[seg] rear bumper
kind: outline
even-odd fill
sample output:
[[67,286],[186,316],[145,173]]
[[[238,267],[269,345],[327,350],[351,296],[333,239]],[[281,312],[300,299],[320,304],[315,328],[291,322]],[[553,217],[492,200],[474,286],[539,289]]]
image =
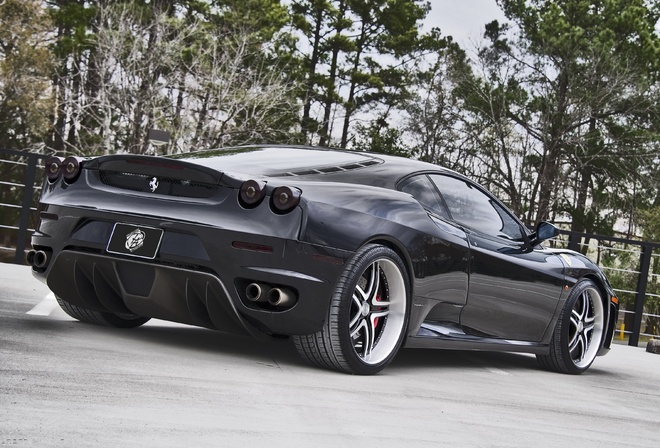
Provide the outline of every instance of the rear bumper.
[[[46,283],[54,293],[70,303],[94,310],[134,314],[206,327],[238,334],[309,334],[319,331],[327,315],[330,298],[346,261],[353,253],[251,231],[247,222],[244,231],[187,222],[51,205],[45,208],[39,228],[32,238],[32,246],[49,254],[49,263],[41,269],[33,269],[34,275]],[[163,238],[156,257],[152,260],[108,253],[106,249],[113,226],[118,222],[135,224],[163,229]],[[252,282],[287,288],[295,292],[297,301],[292,307],[285,309],[270,309],[246,299],[245,287]],[[271,250],[252,250],[256,247]]]

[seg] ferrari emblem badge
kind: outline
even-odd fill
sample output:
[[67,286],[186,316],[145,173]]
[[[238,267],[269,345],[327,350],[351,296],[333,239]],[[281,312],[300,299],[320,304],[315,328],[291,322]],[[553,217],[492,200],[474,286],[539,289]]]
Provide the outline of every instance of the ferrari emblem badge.
[[155,177],[154,177],[150,180],[149,185],[151,192],[155,192],[159,185],[158,179]]
[[138,228],[134,230],[126,235],[126,239],[125,248],[131,252],[131,253],[143,246],[146,236],[144,232]]

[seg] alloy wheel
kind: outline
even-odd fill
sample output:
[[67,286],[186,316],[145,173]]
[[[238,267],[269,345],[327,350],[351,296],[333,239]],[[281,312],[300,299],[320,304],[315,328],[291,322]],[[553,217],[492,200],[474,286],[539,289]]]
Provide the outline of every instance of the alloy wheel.
[[603,330],[603,306],[600,295],[596,289],[590,287],[585,289],[577,298],[571,311],[569,329],[569,338],[568,349],[574,364],[579,368],[585,367],[591,364],[597,353]]
[[352,296],[350,311],[349,331],[355,353],[367,364],[377,364],[390,355],[397,345],[405,322],[406,300],[406,292],[404,279],[396,264],[388,259],[383,258],[375,261],[368,266],[359,278]]

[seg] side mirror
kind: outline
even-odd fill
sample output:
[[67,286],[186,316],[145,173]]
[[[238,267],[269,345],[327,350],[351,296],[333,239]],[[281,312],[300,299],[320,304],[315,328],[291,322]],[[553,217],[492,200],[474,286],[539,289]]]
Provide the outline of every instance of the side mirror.
[[540,222],[537,226],[536,231],[531,235],[530,242],[532,246],[535,246],[543,241],[553,238],[559,235],[560,232],[558,228],[551,224],[547,222]]

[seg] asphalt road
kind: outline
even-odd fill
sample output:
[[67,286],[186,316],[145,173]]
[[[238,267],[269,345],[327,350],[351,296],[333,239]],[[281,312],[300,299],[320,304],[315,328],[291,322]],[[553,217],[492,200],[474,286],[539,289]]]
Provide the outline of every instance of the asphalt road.
[[520,354],[415,350],[403,350],[392,365],[376,377],[360,377],[319,370],[299,360],[292,346],[284,342],[266,344],[187,326],[155,321],[135,330],[123,330],[98,327],[73,321],[59,309],[44,285],[32,278],[28,268],[0,263],[0,446],[113,447],[238,447],[443,447],[660,447],[660,355],[645,353],[644,349],[618,345],[580,377],[540,371],[534,357]]

